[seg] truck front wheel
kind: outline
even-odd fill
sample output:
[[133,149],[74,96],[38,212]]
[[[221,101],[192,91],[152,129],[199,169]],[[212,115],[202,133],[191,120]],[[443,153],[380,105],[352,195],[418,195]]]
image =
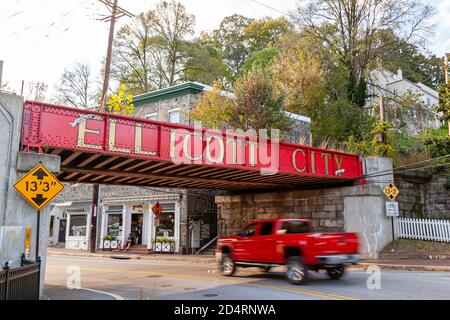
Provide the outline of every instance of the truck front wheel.
[[235,273],[236,269],[236,267],[235,263],[230,254],[224,254],[220,266],[220,270],[223,276],[231,276]]
[[338,280],[344,275],[345,271],[345,267],[343,266],[335,266],[337,267],[329,268],[327,269],[327,273],[330,278],[334,280]]
[[286,274],[287,278],[292,284],[296,285],[300,285],[305,283],[307,278],[307,269],[304,264],[301,257],[289,257],[287,261],[287,272]]

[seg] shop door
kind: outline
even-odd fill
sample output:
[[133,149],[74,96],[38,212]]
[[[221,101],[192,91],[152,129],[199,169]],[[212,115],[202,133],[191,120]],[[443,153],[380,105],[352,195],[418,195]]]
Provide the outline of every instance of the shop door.
[[133,237],[134,241],[134,244],[141,245],[142,243],[143,218],[143,214],[132,214],[131,227],[131,233]]
[[58,240],[59,243],[65,243],[66,239],[66,228],[67,220],[65,219],[60,219],[59,229]]

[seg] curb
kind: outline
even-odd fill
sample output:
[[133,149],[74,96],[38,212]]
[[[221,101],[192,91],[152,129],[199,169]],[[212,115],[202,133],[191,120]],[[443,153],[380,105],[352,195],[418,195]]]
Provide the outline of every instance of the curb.
[[450,267],[444,266],[434,266],[412,265],[401,265],[393,264],[373,263],[360,263],[350,267],[350,270],[366,270],[372,266],[376,266],[383,270],[396,270],[416,272],[450,272]]
[[[174,256],[166,257],[158,255],[145,256],[137,255],[126,255],[127,259],[133,260],[164,261],[175,261],[196,263],[203,264],[212,264],[216,262],[215,258],[191,258],[188,256]],[[76,253],[54,252],[48,251],[48,256],[61,256],[84,257],[107,258],[113,259],[117,259],[120,254],[104,254],[82,253]]]

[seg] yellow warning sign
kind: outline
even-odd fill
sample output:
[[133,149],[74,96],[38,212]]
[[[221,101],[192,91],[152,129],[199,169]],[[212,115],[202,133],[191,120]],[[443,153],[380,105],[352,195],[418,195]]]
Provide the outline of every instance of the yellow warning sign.
[[14,188],[33,206],[38,210],[43,208],[56,196],[65,188],[60,181],[42,164],[39,164],[14,184]]
[[400,192],[398,188],[391,182],[384,188],[384,192],[388,199],[392,201],[393,201],[396,199]]

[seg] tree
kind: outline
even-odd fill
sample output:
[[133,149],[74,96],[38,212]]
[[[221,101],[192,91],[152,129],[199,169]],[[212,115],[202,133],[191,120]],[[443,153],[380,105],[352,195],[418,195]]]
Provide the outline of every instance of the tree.
[[208,85],[212,85],[217,81],[221,82],[223,86],[230,82],[231,76],[228,68],[221,58],[219,52],[209,43],[205,43],[199,39],[198,39],[185,46],[185,54],[187,58],[185,65],[185,69],[184,80],[189,81],[197,81]]
[[203,33],[202,37],[205,42],[210,42],[220,53],[223,60],[230,69],[232,74],[235,75],[239,70],[242,64],[249,54],[249,50],[246,44],[245,30],[253,20],[237,14],[225,17],[220,24],[218,29],[212,31],[212,33]]
[[279,53],[279,49],[272,47],[266,48],[255,52],[250,55],[244,62],[239,71],[239,75],[245,74],[253,69],[258,68],[256,69],[266,70],[270,69],[272,63]]
[[[307,5],[298,8],[296,23],[319,40],[325,42],[328,48],[338,56],[340,61],[346,66],[349,72],[348,77],[348,93],[350,102],[355,105],[363,106],[365,101],[359,97],[364,96],[365,85],[364,80],[373,65],[384,58],[390,52],[399,45],[399,40],[423,42],[431,27],[427,21],[433,14],[433,8],[423,4],[418,0],[316,0],[309,1]],[[391,36],[392,31],[396,37]]]
[[120,84],[117,93],[113,94],[108,100],[108,104],[106,108],[107,111],[116,114],[125,115],[129,115],[133,112],[134,108],[133,100],[133,96],[127,92],[127,88],[125,84]]
[[86,63],[77,62],[69,69],[65,69],[56,88],[56,95],[55,100],[59,103],[77,108],[92,108],[98,105],[99,92],[97,83],[94,80],[89,65]]
[[353,108],[347,98],[347,92],[346,81],[348,72],[345,66],[339,62],[335,55],[331,53],[323,43],[317,40],[307,32],[295,33],[284,36],[279,42],[278,48],[279,52],[271,64],[270,71],[272,75],[276,92],[285,97],[285,106],[287,111],[307,116],[312,119],[311,128],[312,134],[315,144],[321,143],[325,139],[341,142],[346,140],[349,135],[360,136],[362,131],[370,130],[362,110]]
[[216,81],[213,85],[212,90],[205,92],[189,115],[190,120],[201,122],[204,127],[215,129],[224,129],[225,126],[230,119],[230,113],[233,107],[233,102],[230,98],[224,91],[224,85],[220,81]]
[[186,58],[184,54],[185,37],[194,33],[195,17],[187,12],[185,7],[181,3],[171,0],[159,2],[153,10],[139,15],[130,23],[121,28],[118,33],[114,44],[113,67],[113,76],[119,81],[128,85],[131,92],[136,94],[173,85],[182,78],[185,71],[184,63]]
[[290,120],[286,115],[284,111],[284,101],[282,96],[275,93],[273,89],[272,82],[269,75],[261,70],[255,69],[237,79],[234,85],[234,93],[235,97],[233,106],[230,111],[229,125],[234,128],[246,130],[251,129],[257,130],[262,129],[278,129],[285,132],[289,130],[291,124]]
[[403,40],[399,40],[399,45],[390,52],[388,52],[382,62],[382,66],[391,72],[396,73],[398,69],[401,69],[405,78],[416,83],[421,82],[430,87],[437,90],[439,86],[444,80],[444,62],[442,58],[437,57],[433,54],[422,54],[417,45]]
[[291,30],[291,26],[287,20],[283,18],[276,19],[266,18],[255,20],[247,18],[241,15],[236,14],[224,18],[221,23],[219,28],[209,33],[202,33],[202,40],[207,43],[208,42],[212,44],[220,54],[220,56],[228,67],[232,76],[231,82],[240,75],[240,70],[248,57],[254,53],[268,48],[275,47],[279,37],[287,33]]
[[27,99],[35,101],[38,101],[45,102],[47,98],[46,95],[48,89],[48,85],[46,83],[39,81],[31,81],[33,82],[28,82],[28,92]]
[[450,84],[448,84],[442,83],[440,87],[439,88],[439,104],[436,109],[436,112],[440,113],[442,116],[441,115],[442,120],[446,121],[450,121]]
[[288,21],[284,18],[279,18],[275,19],[267,17],[258,20],[254,20],[246,27],[244,31],[245,37],[248,43],[248,49],[250,53],[262,50],[270,47],[274,47],[280,37],[286,34],[291,31],[292,27]]
[[270,77],[267,73],[257,69],[254,69],[237,79],[233,88],[234,94],[224,91],[224,86],[219,82],[215,83],[212,90],[206,93],[199,101],[190,115],[191,120],[200,121],[204,126],[217,129],[223,129],[227,127],[244,130],[277,129],[283,132],[287,132],[290,128],[291,122],[284,111],[284,101],[282,96],[276,94],[273,89]]

